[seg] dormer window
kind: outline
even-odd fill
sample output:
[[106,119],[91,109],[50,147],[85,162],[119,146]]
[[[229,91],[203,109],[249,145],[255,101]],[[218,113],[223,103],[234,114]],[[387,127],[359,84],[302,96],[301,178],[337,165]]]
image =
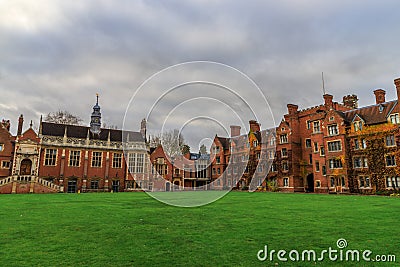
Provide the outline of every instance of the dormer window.
[[362,129],[362,122],[361,121],[357,121],[353,123],[354,127],[354,131],[361,131]]
[[383,113],[384,107],[381,103],[379,106],[379,110],[380,114],[382,111]]
[[398,113],[390,115],[390,120],[392,124],[399,124],[400,122],[400,118]]

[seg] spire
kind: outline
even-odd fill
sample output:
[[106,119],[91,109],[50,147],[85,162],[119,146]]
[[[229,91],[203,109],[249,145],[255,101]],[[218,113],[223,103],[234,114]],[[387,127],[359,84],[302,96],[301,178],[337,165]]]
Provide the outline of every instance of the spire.
[[30,127],[32,130],[33,125],[33,121],[31,119],[30,123]]
[[98,103],[99,98],[99,94],[96,94],[96,103],[94,107],[93,105],[93,111],[91,115],[90,130],[94,135],[99,135],[101,130],[101,116],[100,107]]

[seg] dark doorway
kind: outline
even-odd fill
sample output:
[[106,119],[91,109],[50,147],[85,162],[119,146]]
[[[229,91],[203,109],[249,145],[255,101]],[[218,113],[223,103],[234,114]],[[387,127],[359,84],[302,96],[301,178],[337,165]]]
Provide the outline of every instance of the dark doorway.
[[119,188],[120,182],[119,180],[113,180],[112,183],[112,188],[113,192],[119,192]]
[[77,189],[77,180],[75,179],[71,179],[73,180],[68,180],[68,185],[67,192],[70,193],[76,193]]
[[314,178],[313,174],[309,174],[307,177],[307,192],[314,192]]
[[20,168],[20,175],[31,175],[32,161],[28,159],[23,159],[25,160],[22,160]]
[[168,181],[166,184],[166,191],[169,192],[170,190],[171,185]]

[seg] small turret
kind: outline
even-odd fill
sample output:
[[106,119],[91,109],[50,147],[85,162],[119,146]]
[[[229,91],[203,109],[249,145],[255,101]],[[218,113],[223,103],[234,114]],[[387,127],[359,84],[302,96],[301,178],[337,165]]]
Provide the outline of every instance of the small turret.
[[99,135],[101,130],[101,116],[100,107],[98,103],[99,96],[100,95],[96,94],[96,98],[97,98],[95,106],[93,107],[93,111],[91,116],[90,129],[91,133],[95,135]]

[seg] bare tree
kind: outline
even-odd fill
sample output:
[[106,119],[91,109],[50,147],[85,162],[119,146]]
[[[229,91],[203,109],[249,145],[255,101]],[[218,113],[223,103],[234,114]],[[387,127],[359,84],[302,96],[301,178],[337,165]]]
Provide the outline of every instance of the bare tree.
[[118,129],[120,128],[116,125],[111,124],[109,125],[105,123],[103,123],[103,128],[108,129]]
[[183,136],[179,133],[179,130],[175,129],[174,130],[166,131],[161,134],[155,136],[151,136],[150,140],[150,144],[153,148],[161,144],[163,147],[164,151],[168,156],[172,157],[176,157],[180,155],[185,154],[190,152],[190,148],[186,143]]
[[82,121],[82,119],[77,116],[71,114],[70,112],[66,111],[58,110],[60,111],[48,113],[44,120],[44,121],[48,122],[64,124],[76,125],[80,125]]
[[203,155],[206,154],[207,154],[207,148],[203,143],[200,147],[199,153]]

